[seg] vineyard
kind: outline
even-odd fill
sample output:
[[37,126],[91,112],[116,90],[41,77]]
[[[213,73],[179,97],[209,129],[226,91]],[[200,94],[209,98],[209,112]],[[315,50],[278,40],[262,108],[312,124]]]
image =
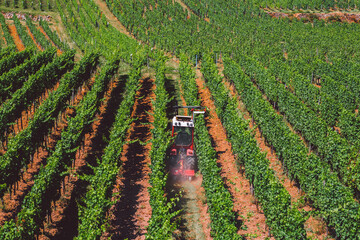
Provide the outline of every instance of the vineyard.
[[[259,0],[241,1],[153,0],[143,1],[121,0],[0,0],[0,239],[279,239],[360,239],[360,79],[359,1],[287,1]],[[200,106],[206,113],[194,115],[192,138],[194,149],[188,149],[186,154],[195,153],[196,165],[194,178],[174,176],[171,170],[171,147],[177,136],[172,130],[172,119],[176,114],[178,106]],[[178,110],[180,115],[192,115],[191,108]]]

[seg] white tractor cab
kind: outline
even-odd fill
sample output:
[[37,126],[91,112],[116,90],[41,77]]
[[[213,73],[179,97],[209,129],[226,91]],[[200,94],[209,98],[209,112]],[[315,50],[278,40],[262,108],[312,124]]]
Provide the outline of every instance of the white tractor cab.
[[197,165],[196,160],[196,156],[194,150],[194,134],[195,118],[195,114],[204,114],[205,110],[199,106],[176,106],[177,112],[179,108],[185,108],[190,109],[192,114],[189,116],[177,115],[173,117],[172,122],[172,137],[174,137],[174,141],[171,146],[170,153],[170,171],[171,175],[176,176],[186,176],[190,181],[195,174]]

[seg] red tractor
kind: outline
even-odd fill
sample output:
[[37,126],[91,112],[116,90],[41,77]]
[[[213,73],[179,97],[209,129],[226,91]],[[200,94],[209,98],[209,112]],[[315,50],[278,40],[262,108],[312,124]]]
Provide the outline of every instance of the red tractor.
[[172,137],[174,137],[174,142],[170,149],[170,163],[169,161],[170,171],[171,175],[176,176],[182,176],[187,177],[190,181],[195,174],[196,168],[196,157],[194,149],[194,134],[195,114],[204,114],[205,112],[201,107],[197,106],[176,106],[177,111],[180,108],[186,108],[190,109],[192,114],[189,116],[177,115],[173,117],[172,124]]

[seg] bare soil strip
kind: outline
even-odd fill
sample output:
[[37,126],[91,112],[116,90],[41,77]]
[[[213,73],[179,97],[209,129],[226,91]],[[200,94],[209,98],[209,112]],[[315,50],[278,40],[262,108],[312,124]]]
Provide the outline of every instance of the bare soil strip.
[[[266,156],[270,163],[270,168],[274,170],[277,177],[285,188],[289,193],[291,197],[291,201],[294,203],[298,201],[303,199],[306,195],[299,188],[296,183],[290,180],[285,173],[275,151],[270,148],[267,143],[255,121],[252,120],[251,114],[247,111],[246,107],[242,101],[234,86],[232,85],[225,79],[224,82],[225,86],[230,90],[232,96],[236,96],[239,102],[239,106],[238,107],[241,111],[245,119],[249,121],[249,128],[254,130],[255,135],[255,139],[261,151],[266,154]],[[312,237],[318,239],[330,239],[326,232],[326,224],[321,220],[310,217],[305,224],[305,228],[308,237]],[[304,202],[305,203],[299,205],[299,210],[311,211],[314,210],[308,203]],[[220,75],[224,77],[223,72],[223,65],[218,63],[218,67],[220,71]]]
[[234,211],[236,212],[238,223],[243,222],[244,226],[237,232],[242,235],[263,238],[268,237],[268,228],[265,222],[265,217],[263,213],[256,203],[256,199],[250,194],[250,184],[243,174],[240,174],[237,168],[235,156],[233,155],[230,142],[227,141],[225,129],[224,129],[220,120],[215,111],[216,108],[212,99],[211,98],[211,94],[209,90],[205,85],[202,75],[198,68],[196,72],[197,79],[196,79],[203,106],[208,107],[210,113],[206,120],[210,134],[214,142],[214,147],[218,154],[218,163],[222,169],[221,174],[225,181],[225,183],[233,197],[234,203]]
[[[255,130],[255,138],[261,151],[266,154],[266,158],[269,159],[270,164],[270,168],[274,170],[277,177],[285,188],[289,193],[291,197],[291,202],[295,203],[295,202],[303,200],[306,195],[300,189],[295,182],[291,181],[287,176],[282,167],[282,165],[277,156],[275,151],[268,146],[264,137],[260,132],[260,129],[257,127],[256,122],[251,119],[251,115],[247,110],[240,97],[236,97],[239,101],[239,107],[245,119],[249,121],[249,128]],[[326,224],[321,220],[310,217],[305,224],[305,228],[308,237],[314,237],[317,239],[330,239],[326,232]],[[225,81],[225,84],[230,91],[232,96],[239,96],[234,86],[229,84],[229,82]],[[299,210],[311,211],[315,210],[307,203],[305,202],[299,205]]]
[[[28,109],[22,111],[21,113],[21,117],[18,118],[13,125],[9,126],[6,135],[7,139],[9,139],[14,136],[16,135],[27,127],[29,123],[29,120],[33,118],[35,112],[38,108],[47,98],[51,92],[56,91],[58,87],[60,82],[59,81],[50,89],[46,89],[34,102]],[[4,154],[6,151],[6,144],[8,140],[4,140],[6,141],[1,145],[0,146],[0,150],[3,150]],[[1,149],[4,148],[1,146],[5,146],[5,149]]]
[[[46,164],[46,160],[51,150],[54,150],[56,143],[60,138],[62,130],[68,125],[66,119],[68,116],[73,114],[73,109],[67,108],[61,115],[61,119],[56,126],[53,127],[50,134],[48,135],[46,143],[42,146],[38,148],[36,152],[32,157],[32,161],[22,175],[21,179],[13,186],[16,186],[15,190],[9,192],[4,195],[3,200],[3,206],[0,210],[0,225],[3,225],[4,222],[11,219],[15,217],[20,210],[22,201],[26,195],[30,190],[34,183],[34,179],[39,171],[42,165]],[[83,86],[80,91],[76,93],[74,100],[73,105],[77,105],[85,94],[87,90],[87,86]],[[87,83],[90,84],[93,82],[93,79]]]
[[360,23],[360,13],[356,13],[338,12],[338,11],[326,13],[297,13],[293,12],[289,13],[279,12],[271,12],[271,10],[264,9],[271,16],[275,18],[281,18],[279,17],[285,18],[301,20],[311,22],[315,19],[320,20],[324,20],[328,22],[336,22],[355,23]]
[[4,34],[4,33],[2,29],[2,25],[0,23],[0,37],[1,37],[0,41],[2,45],[2,47],[7,46],[6,40]]
[[[183,210],[179,217],[181,219],[178,231],[174,233],[176,239],[195,239],[199,240],[208,239],[212,239],[210,235],[210,224],[211,222],[206,201],[205,191],[202,186],[202,175],[198,172],[195,178],[191,181],[184,179],[179,179],[174,181],[174,178],[170,176],[168,183],[168,190],[169,194],[183,192],[179,202],[178,208]],[[180,99],[174,99],[174,103],[171,104],[186,106],[186,104],[180,82],[180,77],[178,72],[174,71],[173,73],[167,75],[168,79],[167,80],[167,90],[171,96],[176,95],[176,90],[174,85],[176,85],[180,95]],[[179,69],[179,60],[175,57],[170,56],[170,61],[168,61],[168,66],[175,69]],[[173,118],[173,112],[171,108],[168,113],[169,120]],[[184,114],[189,114],[186,108],[184,110]],[[180,100],[180,103],[176,102]]]
[[99,0],[94,0],[94,1],[98,6],[99,8],[106,17],[111,25],[117,29],[120,32],[136,40],[137,40],[122,24],[115,16],[110,10],[107,5],[105,1]]
[[[150,162],[149,152],[151,148],[151,143],[147,141],[151,140],[150,123],[153,119],[151,115],[152,107],[151,99],[155,97],[153,92],[154,86],[154,80],[149,78],[143,78],[141,81],[141,88],[138,90],[134,107],[131,117],[136,119],[131,125],[127,140],[129,143],[124,146],[123,152],[121,157],[122,167],[113,190],[114,195],[119,194],[116,198],[116,203],[111,208],[109,212],[110,226],[106,233],[103,234],[102,239],[145,239],[146,230],[151,214],[150,197],[147,189],[150,187],[149,178],[149,174],[151,171],[149,167]],[[143,146],[142,142],[147,144]]]
[[175,239],[194,239],[198,240],[213,239],[210,235],[210,222],[211,222],[209,214],[207,211],[208,209],[206,201],[205,191],[201,185],[203,180],[201,174],[197,174],[195,178],[190,181],[186,179],[175,179],[174,180],[172,176],[168,182],[168,191],[170,194],[182,192],[182,196],[177,207],[183,210],[179,215],[180,220],[179,229],[174,232]]
[[60,55],[61,55],[62,52],[49,37],[41,26],[38,26],[38,29],[45,37],[52,45],[54,47],[57,49],[57,54]]
[[99,109],[99,113],[89,130],[85,135],[82,147],[76,152],[76,158],[73,162],[71,173],[67,178],[66,176],[60,190],[60,196],[52,205],[50,216],[50,218],[45,219],[43,233],[38,239],[72,239],[77,234],[78,216],[77,200],[85,193],[87,184],[77,177],[80,175],[91,171],[87,164],[95,165],[97,157],[99,160],[106,145],[104,138],[108,137],[108,134],[115,117],[115,112],[112,110],[119,105],[121,93],[123,91],[125,79],[120,82],[111,82],[105,95],[105,101],[103,101]]
[[10,34],[13,38],[16,46],[19,51],[25,50],[25,47],[20,38],[17,32],[15,25],[11,24],[8,24]]
[[35,45],[36,45],[39,50],[42,50],[42,46],[37,42],[34,36],[27,25],[25,26],[27,31],[27,32],[33,41]]

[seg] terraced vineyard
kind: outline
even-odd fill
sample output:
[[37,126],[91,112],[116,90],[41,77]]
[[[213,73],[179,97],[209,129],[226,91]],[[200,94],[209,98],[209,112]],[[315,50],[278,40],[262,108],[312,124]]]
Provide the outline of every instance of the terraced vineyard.
[[[173,1],[91,0],[6,1],[0,1],[0,239],[360,239],[360,184],[359,103],[360,41],[357,34],[360,27],[356,22],[358,1],[264,1],[177,0]],[[198,164],[195,179],[177,179],[169,173],[169,149],[172,142],[170,124],[176,105],[203,106],[207,114],[195,117],[194,142]],[[351,14],[354,20],[348,21],[341,18]],[[313,14],[302,18],[297,14]]]

